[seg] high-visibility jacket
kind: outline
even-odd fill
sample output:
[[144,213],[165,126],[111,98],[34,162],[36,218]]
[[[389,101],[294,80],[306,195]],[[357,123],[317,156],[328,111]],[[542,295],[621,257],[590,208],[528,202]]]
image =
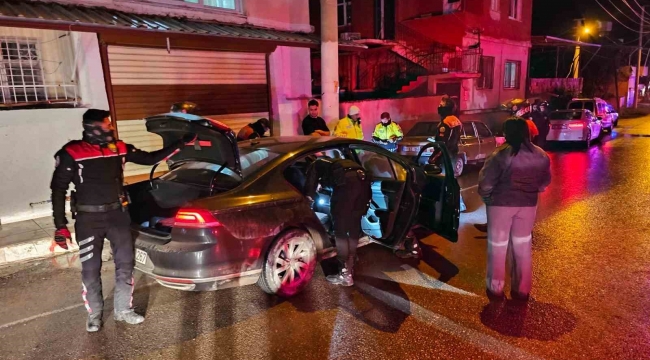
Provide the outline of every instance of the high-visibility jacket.
[[[396,141],[402,140],[403,136],[403,132],[400,126],[396,123],[391,121],[389,124],[385,125],[383,123],[379,123],[376,127],[373,133],[373,142],[380,144],[383,147],[390,151],[396,151],[397,147]],[[394,143],[390,141],[393,136],[396,138]]]
[[355,122],[347,116],[344,118],[339,120],[339,121],[335,128],[333,133],[335,137],[341,137],[353,139],[363,140],[364,137],[360,122]]

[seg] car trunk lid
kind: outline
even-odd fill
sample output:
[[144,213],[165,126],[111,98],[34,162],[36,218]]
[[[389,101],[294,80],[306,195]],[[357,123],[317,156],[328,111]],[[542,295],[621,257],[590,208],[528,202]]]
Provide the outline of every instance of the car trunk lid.
[[188,134],[196,134],[198,139],[169,158],[167,162],[171,170],[178,164],[191,160],[208,162],[224,166],[241,175],[241,166],[239,158],[239,152],[234,132],[227,126],[215,120],[195,115],[179,113],[170,113],[145,118],[147,131],[161,136],[165,147],[178,141]]

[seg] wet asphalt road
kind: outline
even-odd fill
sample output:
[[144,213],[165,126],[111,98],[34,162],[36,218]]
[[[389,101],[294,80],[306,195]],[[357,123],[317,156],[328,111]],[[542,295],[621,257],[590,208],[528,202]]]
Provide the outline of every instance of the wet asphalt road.
[[[255,286],[204,293],[186,293],[160,287],[139,275],[133,304],[147,315],[146,323],[133,327],[116,323],[107,315],[104,329],[96,334],[87,334],[84,328],[85,312],[80,300],[79,264],[72,256],[0,269],[0,359],[140,358],[145,359],[477,359],[503,358],[512,359],[650,359],[649,307],[650,303],[650,216],[650,138],[629,136],[633,134],[650,134],[650,118],[621,121],[621,130],[587,150],[562,147],[552,149],[553,183],[541,199],[534,235],[534,269],[533,302],[524,307],[509,303],[492,307],[484,296],[486,238],[470,224],[484,221],[484,210],[476,193],[477,168],[460,179],[469,211],[461,217],[460,241],[454,245],[434,235],[423,239],[423,258],[419,261],[403,261],[377,245],[361,248],[355,287],[348,289],[328,285],[319,270],[306,292],[287,300],[267,296]],[[113,288],[113,265],[104,264],[105,295]],[[106,314],[112,309],[110,296],[106,303]]]

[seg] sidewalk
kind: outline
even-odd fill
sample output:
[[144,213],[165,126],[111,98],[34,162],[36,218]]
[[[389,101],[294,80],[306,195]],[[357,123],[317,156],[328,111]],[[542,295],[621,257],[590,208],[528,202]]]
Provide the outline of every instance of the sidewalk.
[[[67,251],[60,248],[54,244],[53,239],[55,228],[52,217],[45,217],[38,219],[0,225],[0,266],[10,263],[28,260],[46,258],[66,253],[78,252],[78,248],[74,240],[72,246]],[[74,230],[74,220],[68,218],[70,230]],[[76,235],[72,233],[73,241]]]

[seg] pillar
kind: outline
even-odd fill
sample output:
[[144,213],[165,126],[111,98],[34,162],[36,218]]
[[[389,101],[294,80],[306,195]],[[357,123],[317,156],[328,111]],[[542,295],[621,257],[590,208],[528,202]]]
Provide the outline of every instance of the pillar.
[[339,119],[339,93],[338,38],[337,5],[337,0],[320,0],[321,6],[321,63],[322,105],[322,116],[328,125]]

